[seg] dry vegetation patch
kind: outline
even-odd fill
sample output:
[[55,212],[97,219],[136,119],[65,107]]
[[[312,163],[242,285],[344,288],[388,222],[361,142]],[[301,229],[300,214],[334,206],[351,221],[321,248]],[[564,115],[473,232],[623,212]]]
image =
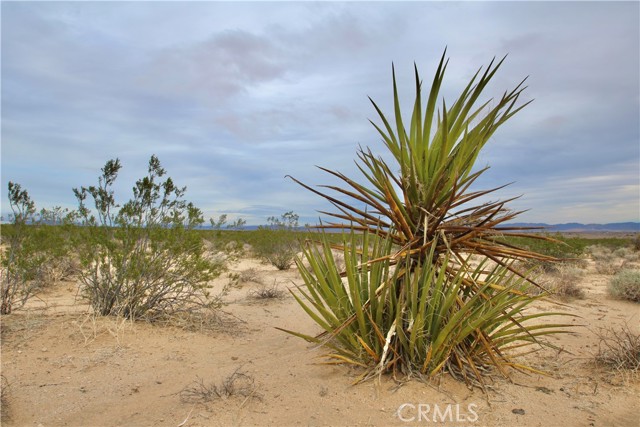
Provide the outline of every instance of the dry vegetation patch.
[[192,383],[181,390],[179,394],[182,401],[188,403],[208,403],[220,399],[225,400],[233,397],[237,397],[261,399],[261,395],[257,391],[254,378],[249,374],[238,369],[219,383],[206,383],[202,378],[198,378]]
[[598,347],[598,351],[594,358],[597,365],[602,366],[611,371],[632,377],[633,379],[637,378],[640,367],[640,334],[634,333],[627,324],[619,328],[609,327],[601,328],[596,334],[599,340]]
[[624,269],[611,278],[609,284],[609,292],[614,298],[625,299],[636,303],[640,302],[640,270]]
[[583,299],[585,297],[585,293],[581,283],[585,275],[585,271],[581,268],[574,264],[566,264],[559,267],[557,271],[548,275],[548,290],[557,296],[564,299],[573,298]]
[[254,299],[262,300],[277,299],[284,299],[286,295],[286,291],[279,288],[279,284],[274,280],[274,283],[270,286],[263,284],[258,288],[252,290],[248,292],[248,297]]

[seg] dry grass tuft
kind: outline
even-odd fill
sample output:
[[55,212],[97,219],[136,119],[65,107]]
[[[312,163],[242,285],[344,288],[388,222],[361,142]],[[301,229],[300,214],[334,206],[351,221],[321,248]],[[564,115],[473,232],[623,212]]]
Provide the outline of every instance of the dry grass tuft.
[[612,327],[602,328],[596,333],[599,339],[598,352],[595,356],[595,361],[599,366],[603,366],[611,371],[636,377],[640,371],[640,334],[632,332],[626,323],[620,328],[616,329]]
[[129,319],[127,319],[122,316],[100,316],[94,312],[84,314],[73,322],[77,327],[84,340],[84,346],[96,340],[98,336],[105,334],[111,335],[115,340],[118,346],[120,346],[128,328],[133,327],[133,322]]
[[564,265],[558,268],[557,272],[551,275],[549,290],[556,295],[562,298],[575,298],[582,299],[586,296],[579,282],[586,272],[578,267],[571,265]]
[[236,396],[244,397],[245,399],[254,398],[261,399],[261,397],[257,392],[254,379],[252,376],[238,369],[218,384],[211,383],[206,385],[202,378],[199,378],[190,385],[181,390],[179,394],[182,401],[186,403],[207,403],[219,399],[227,399]]
[[255,268],[251,268],[238,272],[234,272],[228,273],[229,285],[230,287],[234,287],[240,289],[246,283],[254,282],[258,282],[258,272]]
[[193,332],[215,334],[220,333],[234,335],[243,333],[245,321],[228,312],[221,310],[202,310],[198,311],[178,314],[166,318],[160,323],[166,326],[174,327]]
[[253,299],[258,299],[262,300],[269,299],[282,299],[286,296],[286,292],[278,287],[277,281],[274,281],[273,285],[269,286],[263,285],[259,288],[249,291],[248,296]]

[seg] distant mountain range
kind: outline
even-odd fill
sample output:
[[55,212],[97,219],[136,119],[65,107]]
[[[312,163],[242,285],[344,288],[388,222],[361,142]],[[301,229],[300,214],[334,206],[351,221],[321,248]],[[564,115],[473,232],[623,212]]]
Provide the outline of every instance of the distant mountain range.
[[556,224],[534,223],[510,223],[509,226],[536,227],[544,227],[544,231],[559,232],[640,232],[640,222],[624,222],[622,223],[590,224],[574,223]]
[[[531,227],[543,227],[545,230],[531,230],[533,231],[562,232],[640,232],[640,222],[625,222],[621,223],[592,224],[574,223],[557,224],[537,223],[513,223],[505,224],[502,226]],[[243,230],[254,230],[258,228],[258,226],[245,226]]]

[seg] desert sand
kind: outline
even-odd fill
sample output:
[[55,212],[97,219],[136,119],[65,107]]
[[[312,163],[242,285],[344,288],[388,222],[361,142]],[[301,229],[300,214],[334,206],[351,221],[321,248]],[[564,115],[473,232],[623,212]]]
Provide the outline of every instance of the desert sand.
[[[598,329],[626,324],[635,332],[639,332],[640,304],[611,299],[605,290],[610,276],[597,274],[590,260],[580,284],[587,297],[566,302],[566,307],[541,301],[536,310],[563,310],[581,317],[568,320],[576,324],[573,334],[550,339],[564,351],[544,350],[523,357],[533,366],[546,371],[548,375],[512,373],[511,381],[495,376],[486,394],[479,389],[472,389],[446,375],[428,384],[415,380],[399,382],[388,376],[352,386],[360,371],[347,366],[322,364],[324,351],[281,331],[277,327],[313,334],[321,331],[288,294],[278,299],[255,299],[255,289],[276,284],[281,291],[302,282],[295,268],[282,272],[255,259],[243,258],[229,265],[232,272],[252,272],[252,279],[236,286],[225,298],[223,322],[214,327],[183,328],[93,316],[78,298],[76,282],[61,282],[29,302],[28,307],[2,318],[2,374],[6,380],[2,425],[10,426],[244,426],[254,425],[295,426],[395,426],[410,425],[469,426],[638,426],[640,417],[640,383],[629,376],[611,373],[592,363],[599,346]],[[238,381],[230,384],[236,388],[232,395],[208,400],[197,393],[198,385],[221,385],[235,373]],[[223,286],[228,280],[223,274],[214,285]]]

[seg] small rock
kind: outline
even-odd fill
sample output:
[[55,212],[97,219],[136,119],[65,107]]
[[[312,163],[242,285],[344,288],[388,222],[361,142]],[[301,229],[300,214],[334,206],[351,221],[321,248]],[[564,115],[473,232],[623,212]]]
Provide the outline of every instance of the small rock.
[[514,409],[513,408],[512,413],[520,415],[524,415],[525,414],[525,410],[523,409]]

